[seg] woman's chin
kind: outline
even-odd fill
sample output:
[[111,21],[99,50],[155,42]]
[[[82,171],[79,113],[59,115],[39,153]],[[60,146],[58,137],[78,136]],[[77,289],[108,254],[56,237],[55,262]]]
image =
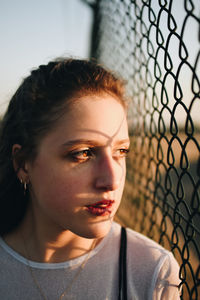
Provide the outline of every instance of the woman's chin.
[[101,239],[106,236],[109,232],[112,224],[112,219],[100,221],[97,220],[95,223],[94,221],[90,223],[86,226],[81,227],[83,228],[77,229],[74,233],[82,237],[90,239]]

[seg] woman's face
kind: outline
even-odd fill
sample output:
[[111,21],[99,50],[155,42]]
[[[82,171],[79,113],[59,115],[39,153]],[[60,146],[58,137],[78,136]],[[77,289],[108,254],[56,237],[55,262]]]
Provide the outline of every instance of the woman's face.
[[32,201],[32,208],[38,224],[45,226],[50,230],[61,231],[68,230],[80,236],[88,238],[102,237],[109,231],[112,220],[119,206],[124,186],[126,172],[125,159],[129,146],[129,141],[126,116],[124,109],[120,103],[114,98],[108,95],[100,96],[93,96],[89,95],[78,99],[57,123],[53,130],[48,133],[39,144],[37,158],[32,162],[27,162],[25,166],[29,180],[29,188]]

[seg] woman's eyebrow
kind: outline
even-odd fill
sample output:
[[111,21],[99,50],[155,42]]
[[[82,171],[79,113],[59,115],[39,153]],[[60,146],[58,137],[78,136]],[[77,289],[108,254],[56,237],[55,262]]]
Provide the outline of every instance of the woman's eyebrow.
[[130,142],[130,139],[128,138],[126,139],[118,140],[113,144],[117,145],[128,144],[129,146]]
[[69,146],[80,145],[88,145],[95,146],[99,146],[102,144],[100,143],[99,142],[95,140],[81,139],[76,139],[74,140],[70,140],[66,142],[63,144],[61,145],[63,146],[67,146],[71,147]]
[[[83,145],[96,146],[98,147],[103,146],[102,143],[101,143],[97,140],[80,139],[76,139],[74,140],[70,140],[66,142],[63,144],[62,145],[62,146],[67,147],[69,147],[77,145]],[[119,140],[112,142],[114,141],[110,141],[106,144],[108,145],[109,144],[114,144],[116,146],[124,144],[130,144],[130,139],[128,138],[126,139]]]

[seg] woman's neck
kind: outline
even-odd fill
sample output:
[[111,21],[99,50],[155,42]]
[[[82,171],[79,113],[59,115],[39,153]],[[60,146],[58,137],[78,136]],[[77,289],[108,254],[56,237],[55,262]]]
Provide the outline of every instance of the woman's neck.
[[33,222],[33,218],[27,214],[23,221],[18,228],[4,237],[4,239],[8,245],[14,249],[17,252],[28,259],[33,261],[47,263],[58,263],[73,259],[85,254],[93,248],[94,244],[97,245],[100,241],[100,239],[97,240],[84,238],[77,235],[68,230],[60,230],[57,228],[53,228],[53,230],[50,230],[47,224],[43,225],[36,222]]
[[66,231],[58,236],[53,240],[49,240],[42,237],[41,235],[33,234],[30,238],[26,239],[22,237],[22,242],[24,246],[25,256],[30,260],[47,263],[57,263],[62,262],[73,259],[85,254],[90,251],[95,240],[91,239],[87,239],[74,235],[70,231]]

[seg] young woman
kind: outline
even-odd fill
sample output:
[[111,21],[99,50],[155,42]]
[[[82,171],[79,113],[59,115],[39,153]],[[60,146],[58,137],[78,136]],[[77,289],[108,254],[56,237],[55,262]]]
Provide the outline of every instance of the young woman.
[[120,203],[123,191],[126,172],[125,160],[129,149],[129,140],[126,116],[126,106],[123,83],[112,74],[93,62],[81,60],[63,59],[39,67],[26,78],[11,100],[7,111],[2,122],[0,141],[0,279],[0,298],[5,300],[56,299],[142,299],[179,299],[178,287],[179,281],[178,277],[179,269],[178,264],[171,254],[156,243],[129,229],[123,230],[113,219]]

